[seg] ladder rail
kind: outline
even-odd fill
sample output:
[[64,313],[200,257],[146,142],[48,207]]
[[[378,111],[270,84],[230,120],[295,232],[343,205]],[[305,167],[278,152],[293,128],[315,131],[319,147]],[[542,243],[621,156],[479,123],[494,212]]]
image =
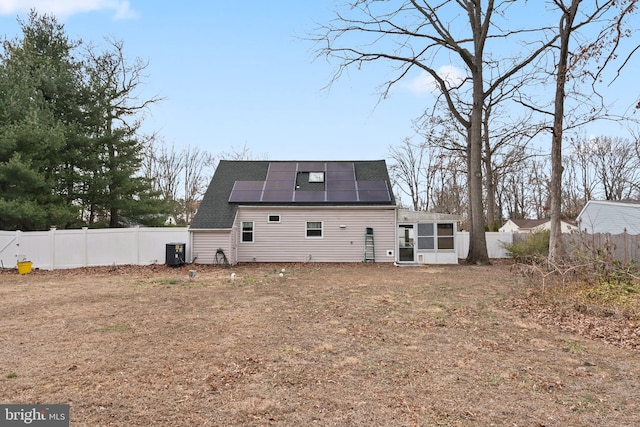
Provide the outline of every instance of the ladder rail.
[[375,262],[375,248],[373,228],[371,227],[366,227],[365,232],[364,254],[363,261],[365,263],[369,261]]

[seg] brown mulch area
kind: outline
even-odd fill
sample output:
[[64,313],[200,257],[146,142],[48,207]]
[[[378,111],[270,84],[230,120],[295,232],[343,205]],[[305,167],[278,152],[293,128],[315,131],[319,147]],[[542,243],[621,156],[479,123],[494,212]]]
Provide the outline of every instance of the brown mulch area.
[[567,303],[552,305],[537,296],[538,289],[503,263],[486,266],[429,266],[401,268],[380,264],[310,264],[245,264],[231,268],[198,265],[173,268],[161,265],[141,267],[129,266],[34,272],[21,276],[14,271],[0,271],[0,403],[68,403],[71,407],[71,426],[266,426],[271,425],[374,426],[640,426],[640,369],[636,323],[606,323],[632,320],[577,310]]

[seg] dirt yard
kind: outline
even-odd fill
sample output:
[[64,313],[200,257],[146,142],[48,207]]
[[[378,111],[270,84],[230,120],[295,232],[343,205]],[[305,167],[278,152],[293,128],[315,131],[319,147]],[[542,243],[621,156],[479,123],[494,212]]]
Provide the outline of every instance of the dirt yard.
[[[402,267],[377,264],[260,264],[223,268],[207,266],[168,267],[164,266],[83,269],[51,272],[37,271],[20,277],[16,272],[0,272],[0,403],[69,403],[72,426],[532,426],[640,426],[640,363],[638,350],[614,345],[541,321],[533,311],[521,309],[520,299],[531,291],[531,284],[504,265]],[[189,278],[189,269],[196,268],[196,277]]]

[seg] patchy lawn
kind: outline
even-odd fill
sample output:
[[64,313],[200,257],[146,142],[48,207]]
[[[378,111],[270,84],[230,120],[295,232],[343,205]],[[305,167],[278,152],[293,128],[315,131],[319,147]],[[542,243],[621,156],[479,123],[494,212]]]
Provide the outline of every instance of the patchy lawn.
[[[37,271],[25,276],[0,272],[0,403],[69,403],[72,426],[304,426],[640,426],[640,355],[635,347],[615,345],[568,328],[542,315],[544,309],[524,303],[532,285],[505,265],[398,267],[379,264],[245,264],[228,269],[197,265],[174,268],[162,266],[83,269],[49,272]],[[189,269],[197,270],[195,278],[189,278]]]

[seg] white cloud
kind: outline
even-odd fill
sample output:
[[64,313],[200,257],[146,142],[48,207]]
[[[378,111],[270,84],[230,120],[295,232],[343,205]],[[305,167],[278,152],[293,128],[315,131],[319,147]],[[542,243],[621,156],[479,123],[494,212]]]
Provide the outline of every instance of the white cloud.
[[0,15],[11,15],[25,13],[34,8],[39,14],[51,14],[60,19],[76,14],[106,10],[114,12],[113,19],[131,19],[137,16],[136,12],[131,8],[128,0],[0,0]]
[[[417,95],[437,93],[439,90],[435,81],[431,75],[423,71],[420,75],[409,81],[406,86],[409,91]],[[465,77],[465,76],[462,70],[452,65],[441,66],[437,71],[437,73],[450,87],[461,83]]]

